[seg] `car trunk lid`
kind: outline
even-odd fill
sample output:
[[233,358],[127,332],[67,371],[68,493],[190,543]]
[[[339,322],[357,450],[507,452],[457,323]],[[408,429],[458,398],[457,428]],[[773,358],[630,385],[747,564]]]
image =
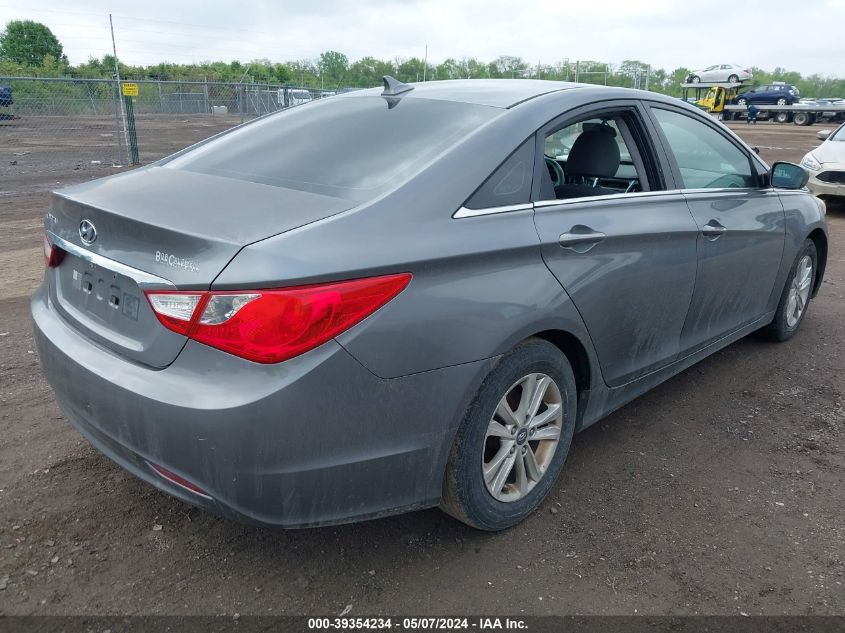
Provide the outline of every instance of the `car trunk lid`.
[[186,338],[162,327],[142,293],[145,288],[205,289],[243,246],[329,216],[354,206],[347,200],[220,177],[153,166],[55,192],[45,223],[48,235],[68,252],[60,264],[48,273],[51,301],[69,324],[98,343],[137,362],[160,368],[172,362],[183,346]]

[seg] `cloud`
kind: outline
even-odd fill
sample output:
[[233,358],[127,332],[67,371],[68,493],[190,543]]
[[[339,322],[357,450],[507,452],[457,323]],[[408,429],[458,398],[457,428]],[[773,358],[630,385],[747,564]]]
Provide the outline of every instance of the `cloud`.
[[626,59],[638,59],[669,70],[680,66],[701,67],[722,61],[766,68],[782,67],[808,73],[842,75],[845,46],[839,32],[845,0],[803,3],[797,18],[795,0],[769,0],[757,11],[731,0],[712,0],[705,6],[666,0],[610,0],[574,3],[557,0],[384,0],[256,1],[236,5],[194,0],[179,1],[149,0],[143,3],[113,5],[95,0],[78,0],[71,6],[57,0],[9,0],[19,6],[0,5],[0,24],[10,19],[30,18],[46,22],[60,38],[72,63],[111,51],[107,12],[117,11],[114,17],[119,56],[127,63],[144,65],[166,60],[177,62],[266,58],[276,61],[312,58],[329,49],[342,51],[353,60],[368,55],[388,59],[423,55],[428,43],[430,61],[472,56],[488,61],[500,55],[518,55],[533,63],[549,64],[565,59],[589,59],[618,63]]

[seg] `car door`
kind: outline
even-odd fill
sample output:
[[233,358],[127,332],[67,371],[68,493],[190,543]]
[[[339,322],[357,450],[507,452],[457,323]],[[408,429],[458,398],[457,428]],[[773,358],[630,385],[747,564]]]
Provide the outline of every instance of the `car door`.
[[758,320],[766,314],[783,253],[785,234],[784,210],[778,194],[764,183],[765,167],[724,130],[695,113],[681,111],[670,106],[653,105],[651,111],[672,163],[668,167],[675,175],[698,227],[698,262],[695,289],[681,339],[682,349],[692,352],[729,333]]
[[[613,387],[672,362],[679,354],[681,333],[693,291],[696,268],[696,242],[698,230],[681,193],[666,190],[641,109],[634,101],[612,102],[598,110],[595,105],[563,116],[538,131],[534,182],[535,218],[543,259],[579,310],[597,352],[604,380]],[[558,170],[548,162],[556,158],[567,180],[571,180],[581,133],[603,129],[617,141],[620,160],[614,174],[578,175],[579,182],[569,182],[555,189],[550,175]],[[600,152],[595,159],[608,154]]]
[[768,86],[760,86],[753,89],[747,93],[746,98],[748,104],[761,104],[765,102],[768,89]]

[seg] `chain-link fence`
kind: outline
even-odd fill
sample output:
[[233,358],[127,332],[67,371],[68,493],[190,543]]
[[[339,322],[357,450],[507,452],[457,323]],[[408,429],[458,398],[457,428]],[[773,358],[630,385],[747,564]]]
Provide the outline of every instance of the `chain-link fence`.
[[[126,106],[120,85],[114,80],[0,77],[0,177],[7,172],[58,172],[91,168],[100,165],[126,165],[130,160],[129,141],[124,114]],[[137,96],[131,97],[139,154],[141,164],[153,161],[228,128],[259,116],[334,94],[327,91],[280,85],[207,82],[133,81],[138,87]]]

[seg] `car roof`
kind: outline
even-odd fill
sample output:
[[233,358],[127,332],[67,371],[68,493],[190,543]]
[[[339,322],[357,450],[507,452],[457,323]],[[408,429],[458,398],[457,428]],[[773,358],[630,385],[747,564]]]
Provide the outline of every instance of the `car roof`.
[[[419,98],[452,101],[503,108],[509,108],[527,100],[549,93],[581,87],[582,84],[555,81],[516,79],[471,79],[467,80],[443,80],[410,84],[415,89],[398,95],[402,98]],[[342,95],[351,97],[380,95],[383,88],[372,88]]]

